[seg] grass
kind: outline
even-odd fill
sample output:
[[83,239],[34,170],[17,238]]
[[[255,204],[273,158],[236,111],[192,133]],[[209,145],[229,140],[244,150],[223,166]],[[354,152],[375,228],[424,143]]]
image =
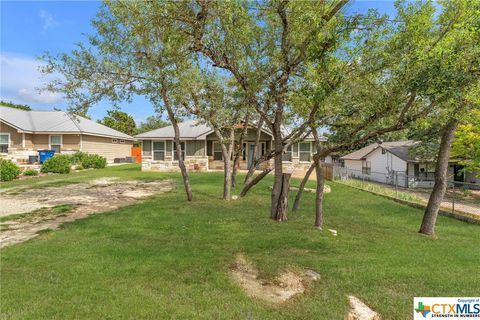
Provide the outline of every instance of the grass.
[[[138,204],[64,225],[60,230],[44,233],[32,241],[1,249],[1,314],[4,319],[193,319],[343,319],[348,310],[347,295],[354,294],[388,319],[411,319],[414,296],[475,296],[480,286],[478,271],[480,237],[479,226],[440,216],[437,225],[437,240],[417,234],[422,212],[372,194],[337,184],[331,184],[332,192],[325,195],[325,225],[338,231],[338,237],[313,229],[314,195],[306,192],[299,212],[290,213],[289,222],[275,223],[268,218],[270,177],[256,186],[246,198],[229,202],[221,201],[222,175],[218,173],[191,173],[191,180],[195,199],[193,203],[186,203],[180,175],[172,173],[143,173],[135,166],[120,166],[95,171],[95,176],[117,176],[127,179],[175,179],[179,185],[176,189]],[[240,251],[254,262],[264,277],[269,278],[288,268],[312,268],[321,274],[322,280],[304,294],[279,307],[250,299],[229,277],[229,266]]]
[[354,179],[348,179],[344,180],[335,180],[339,183],[343,183],[343,184],[369,191],[388,196],[411,202],[422,203],[422,199],[416,195],[406,192],[399,191],[395,191],[394,189],[382,186],[377,183],[364,182],[360,180]]
[[22,222],[25,221],[30,221],[38,218],[47,217],[53,217],[66,214],[67,212],[72,210],[76,206],[72,204],[63,204],[52,207],[46,207],[35,210],[31,212],[11,215],[0,217],[0,222],[11,221],[18,221]]

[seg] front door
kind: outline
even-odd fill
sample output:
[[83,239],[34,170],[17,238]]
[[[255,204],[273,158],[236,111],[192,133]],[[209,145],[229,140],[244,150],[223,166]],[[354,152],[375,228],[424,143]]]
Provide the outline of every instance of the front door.
[[253,157],[254,153],[255,145],[254,143],[249,143],[248,156],[248,168],[250,169],[253,163]]

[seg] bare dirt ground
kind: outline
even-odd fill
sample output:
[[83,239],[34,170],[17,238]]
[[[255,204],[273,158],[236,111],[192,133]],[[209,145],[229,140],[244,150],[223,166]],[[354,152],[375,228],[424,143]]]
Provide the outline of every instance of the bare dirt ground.
[[301,274],[291,271],[284,272],[273,281],[269,281],[258,278],[258,271],[252,263],[247,260],[241,253],[237,257],[231,269],[231,276],[244,290],[248,296],[266,301],[272,303],[279,304],[284,302],[296,295],[304,292],[307,285],[312,282],[320,280],[320,275],[314,271],[307,269]]
[[353,296],[348,297],[351,309],[347,317],[347,320],[381,320],[381,316],[376,312],[371,309],[359,299]]
[[[169,180],[154,182],[126,181],[119,181],[115,178],[102,178],[86,183],[81,183],[58,187],[50,187],[39,189],[32,189],[16,194],[0,193],[0,217],[6,217],[1,224],[2,230],[0,237],[0,247],[3,247],[23,242],[37,236],[39,231],[58,228],[62,223],[69,222],[86,217],[92,214],[108,211],[134,203],[155,194],[169,191],[174,187],[174,183]],[[57,214],[37,214],[43,208],[53,208],[62,205],[71,205],[71,210]],[[18,213],[24,213],[20,218]],[[9,220],[7,216],[12,216]]]

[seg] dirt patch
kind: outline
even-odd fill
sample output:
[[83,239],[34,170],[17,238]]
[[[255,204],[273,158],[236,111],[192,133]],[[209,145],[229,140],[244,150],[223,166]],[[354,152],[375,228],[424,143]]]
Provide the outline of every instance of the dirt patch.
[[263,279],[259,279],[258,275],[258,271],[252,263],[247,260],[241,253],[237,257],[231,269],[232,278],[241,286],[250,297],[257,298],[272,303],[279,304],[284,302],[296,295],[304,292],[309,283],[320,280],[320,275],[314,271],[307,269],[301,274],[291,271],[284,272],[272,281],[268,281]]
[[[55,229],[63,223],[80,219],[92,214],[108,211],[131,204],[154,194],[170,191],[174,185],[170,180],[155,182],[125,181],[119,181],[115,178],[102,178],[86,183],[72,184],[60,187],[49,187],[41,189],[33,189],[17,194],[0,194],[0,200],[1,204],[0,215],[3,221],[1,225],[3,231],[0,236],[0,248],[10,245],[23,242],[36,236],[38,232],[47,229]],[[39,210],[49,212],[48,208],[55,208],[64,205],[70,205],[72,209],[61,214],[38,214]],[[18,213],[24,213],[19,220]]]
[[380,315],[371,309],[359,299],[353,296],[348,297],[351,309],[347,317],[347,320],[381,320],[381,319]]

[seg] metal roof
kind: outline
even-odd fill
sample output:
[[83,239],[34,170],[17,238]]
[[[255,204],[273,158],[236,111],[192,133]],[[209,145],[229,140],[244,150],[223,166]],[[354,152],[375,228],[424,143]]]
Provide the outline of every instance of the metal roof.
[[[188,120],[178,124],[180,133],[180,139],[196,139],[201,140],[206,138],[206,136],[214,131],[209,125],[203,122],[196,120]],[[174,139],[174,133],[173,126],[167,126],[165,127],[146,132],[135,136],[135,138],[142,139]],[[290,128],[282,126],[282,134],[285,136],[291,133]],[[265,126],[261,130],[271,136],[271,131]],[[304,140],[313,140],[313,136],[311,133]],[[320,138],[321,141],[325,141],[327,140],[322,134]],[[255,122],[251,122],[252,128],[256,127]]]
[[0,120],[5,123],[21,131],[32,133],[58,133],[87,134],[97,136],[103,136],[130,140],[134,140],[134,138],[126,134],[80,116],[61,111],[28,111],[2,106],[0,106]]
[[[213,131],[211,127],[204,123],[200,122],[196,120],[188,120],[178,124],[180,133],[180,139],[205,139],[205,136]],[[143,139],[155,139],[159,138],[166,139],[174,139],[174,130],[172,125],[165,127],[146,132],[135,136],[136,138]]]
[[404,141],[397,141],[378,143],[374,143],[367,146],[344,156],[339,159],[346,160],[361,160],[366,158],[370,153],[374,151],[378,148],[382,148],[390,152],[405,161],[412,161],[417,160],[410,157],[408,152],[411,147],[419,143],[418,141],[408,140]]

